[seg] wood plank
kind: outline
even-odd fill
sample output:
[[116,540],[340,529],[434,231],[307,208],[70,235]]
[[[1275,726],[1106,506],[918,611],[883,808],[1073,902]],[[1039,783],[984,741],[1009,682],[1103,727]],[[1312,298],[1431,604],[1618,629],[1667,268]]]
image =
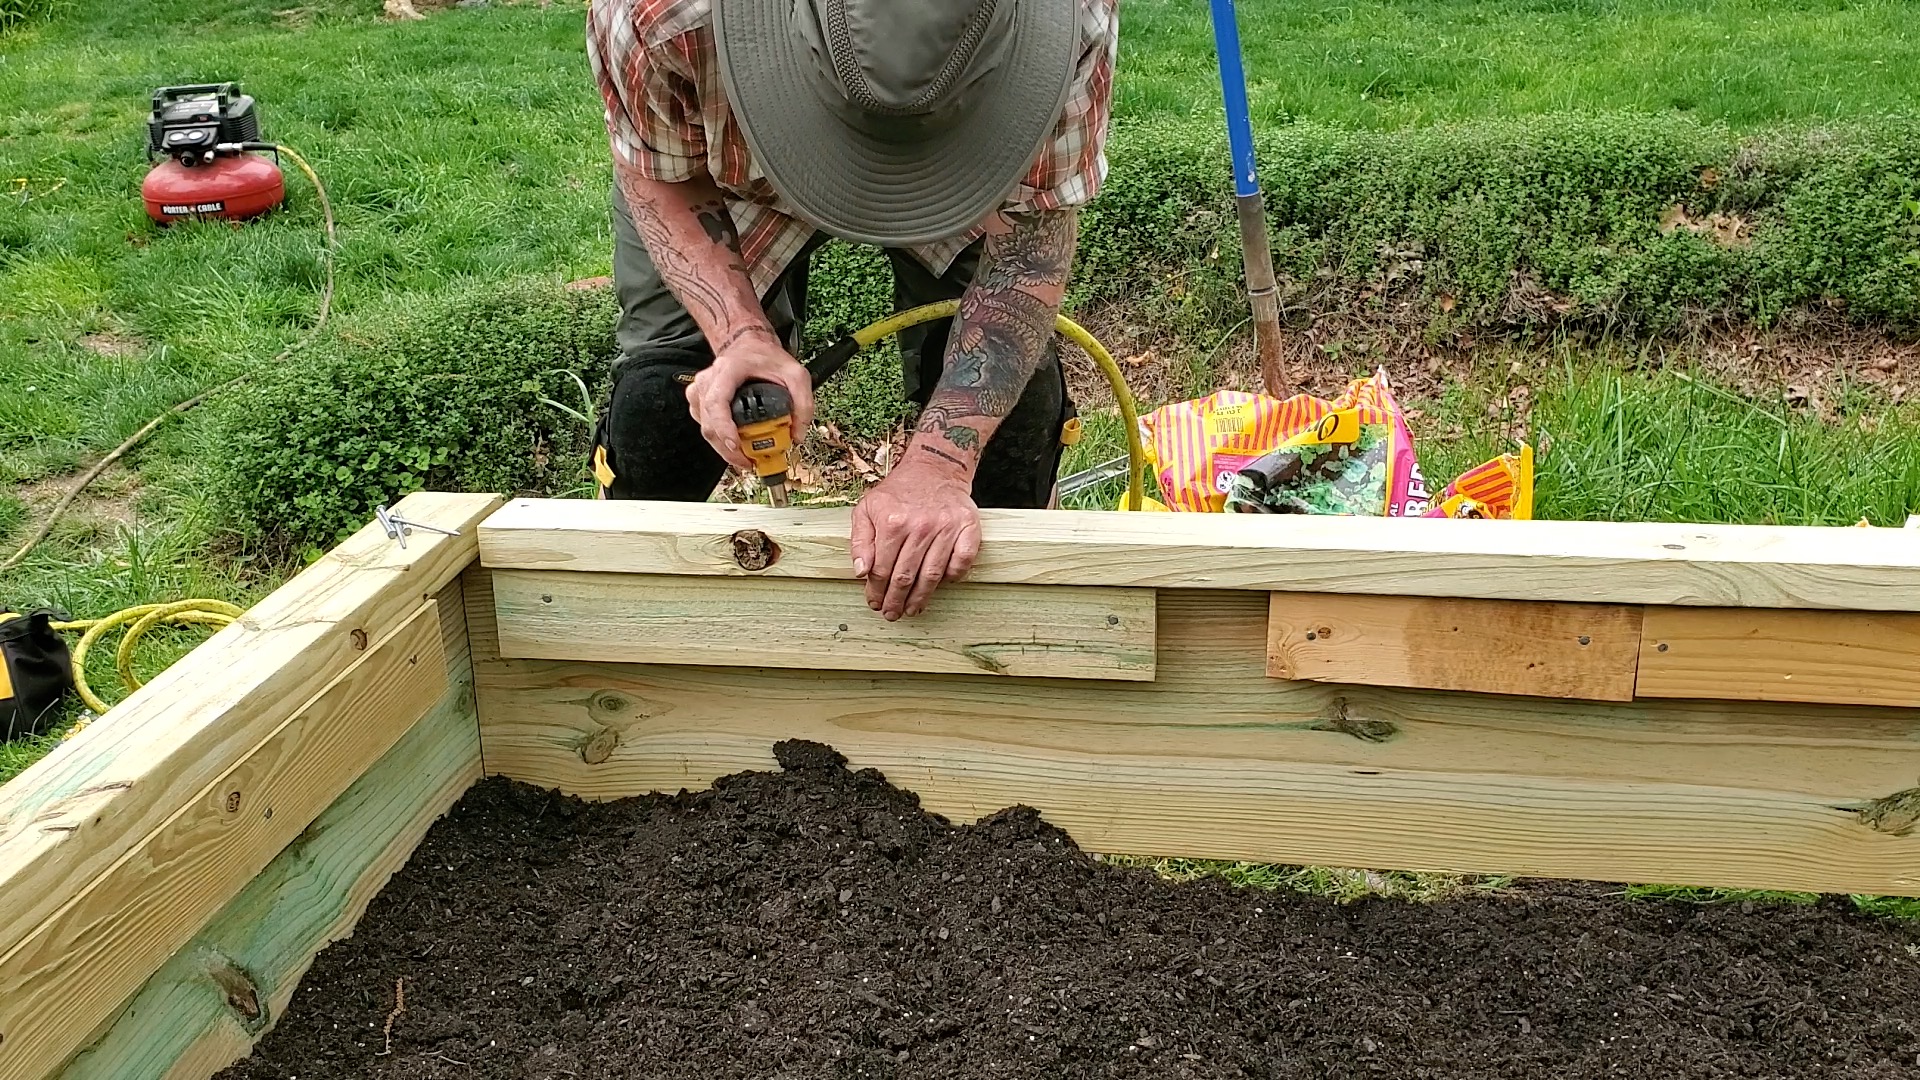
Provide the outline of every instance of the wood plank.
[[1633,698],[1640,643],[1641,608],[1631,606],[1453,598],[1389,597],[1291,593],[1273,593],[1268,623],[1267,672],[1275,678],[1591,700],[1626,701]]
[[1869,893],[1920,893],[1920,837],[1873,828],[1866,811],[1920,778],[1920,747],[1912,714],[1904,710],[1684,702],[1576,702],[1269,680],[1264,667],[1266,596],[1243,592],[1166,592],[1160,594],[1157,679],[1150,683],[1066,683],[907,673],[845,673],[504,660],[476,668],[489,770],[599,799],[703,785],[731,771],[772,767],[771,743],[788,736],[822,741],[918,793],[931,810],[966,821],[1019,802],[1037,807],[1093,851]]
[[1920,708],[1920,615],[1853,612],[1813,612],[1652,608],[1646,610],[1637,692],[1641,697],[1814,702],[1847,702]]
[[101,875],[0,958],[0,1079],[27,1080],[51,1074],[175,952],[448,692],[448,671],[437,602],[427,601],[389,637],[373,644],[356,663]]
[[494,496],[424,493],[408,496],[395,507],[409,519],[462,531],[456,538],[416,532],[403,551],[374,524],[363,529],[115,708],[109,720],[94,724],[0,789],[0,955],[5,953],[161,825],[363,655],[364,646],[389,634],[475,558],[477,525],[499,502]]
[[[1475,597],[1601,603],[1920,611],[1920,550],[1903,530],[1531,521],[1476,522],[1307,516],[983,510],[982,551],[968,579],[977,582]],[[512,500],[481,528],[482,563],[491,568],[850,579],[849,511],[597,500]],[[748,571],[736,561],[735,534],[758,531],[771,540],[778,554],[764,570]],[[762,546],[743,542],[742,554],[753,555]]]
[[1151,680],[1154,672],[1154,590],[957,583],[942,588],[938,604],[918,616],[890,622],[868,608],[859,583],[788,578],[752,580],[728,578],[495,570],[493,585],[501,655],[509,657],[874,671],[914,671],[1089,679]]
[[[407,733],[157,972],[60,1076],[67,1080],[204,1080],[242,1056],[279,1019],[316,952],[349,934],[370,900],[411,854],[425,832],[480,775],[479,745],[465,627],[457,597],[450,588],[440,593],[443,639],[448,655],[449,687],[432,711]],[[239,1008],[228,1002],[237,982]]]

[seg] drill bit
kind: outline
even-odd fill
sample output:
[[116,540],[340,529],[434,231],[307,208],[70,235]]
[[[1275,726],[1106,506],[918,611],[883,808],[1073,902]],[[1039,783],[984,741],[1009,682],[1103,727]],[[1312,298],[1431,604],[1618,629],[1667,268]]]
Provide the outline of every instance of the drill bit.
[[771,505],[777,508],[786,507],[788,503],[787,485],[783,480],[779,481],[769,480],[766,485],[769,495]]

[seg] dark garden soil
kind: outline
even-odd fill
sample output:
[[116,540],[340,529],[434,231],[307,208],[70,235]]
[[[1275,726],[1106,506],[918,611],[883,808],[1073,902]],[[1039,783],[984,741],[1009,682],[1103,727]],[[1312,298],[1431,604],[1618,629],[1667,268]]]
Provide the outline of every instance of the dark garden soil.
[[1424,905],[1380,899],[1347,904],[1205,882],[1167,884],[1144,870],[1098,863],[1030,811],[1010,810],[971,827],[951,827],[872,772],[852,773],[816,744],[783,744],[783,772],[733,776],[705,793],[589,805],[496,779],[468,793],[376,900],[354,936],[321,954],[274,1032],[223,1077],[279,1080],[345,1078],[638,1078],[1581,1077],[1920,1077],[1920,929],[1856,914],[1844,902],[1811,906],[1624,902],[1595,887],[1539,886]]

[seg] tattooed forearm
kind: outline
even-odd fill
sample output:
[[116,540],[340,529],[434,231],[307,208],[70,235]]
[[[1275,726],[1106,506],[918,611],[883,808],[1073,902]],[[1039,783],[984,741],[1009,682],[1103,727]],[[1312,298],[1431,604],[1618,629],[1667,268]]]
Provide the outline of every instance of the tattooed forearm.
[[719,190],[706,179],[673,184],[651,181],[624,167],[615,170],[635,226],[662,279],[712,341],[720,343],[720,350],[746,333],[771,332],[740,253],[739,236]]
[[918,449],[926,453],[944,460],[963,469],[970,468],[970,464],[962,458],[942,450],[927,442],[922,441],[915,444]]
[[1076,237],[1076,214],[1070,210],[1000,216],[989,230],[978,275],[963,296],[950,338],[944,371],[918,423],[916,446],[931,438],[942,439],[961,454],[935,451],[937,456],[974,467],[983,444],[1019,400],[1045,354],[1064,292]]

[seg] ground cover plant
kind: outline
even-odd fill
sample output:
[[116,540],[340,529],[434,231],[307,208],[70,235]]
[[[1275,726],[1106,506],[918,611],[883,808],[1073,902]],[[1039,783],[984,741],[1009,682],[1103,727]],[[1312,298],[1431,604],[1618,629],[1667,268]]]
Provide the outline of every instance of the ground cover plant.
[[1444,1077],[1631,1076],[1888,1078],[1910,1074],[1920,1050],[1920,929],[1834,905],[1625,903],[1590,886],[1532,885],[1417,905],[1232,888],[1210,878],[1181,884],[1090,858],[1030,810],[1011,810],[956,829],[872,772],[851,773],[827,747],[787,742],[775,748],[784,771],[725,777],[707,792],[587,804],[499,779],[482,782],[440,822],[349,938],[320,955],[276,1029],[224,1078],[757,1077]]

